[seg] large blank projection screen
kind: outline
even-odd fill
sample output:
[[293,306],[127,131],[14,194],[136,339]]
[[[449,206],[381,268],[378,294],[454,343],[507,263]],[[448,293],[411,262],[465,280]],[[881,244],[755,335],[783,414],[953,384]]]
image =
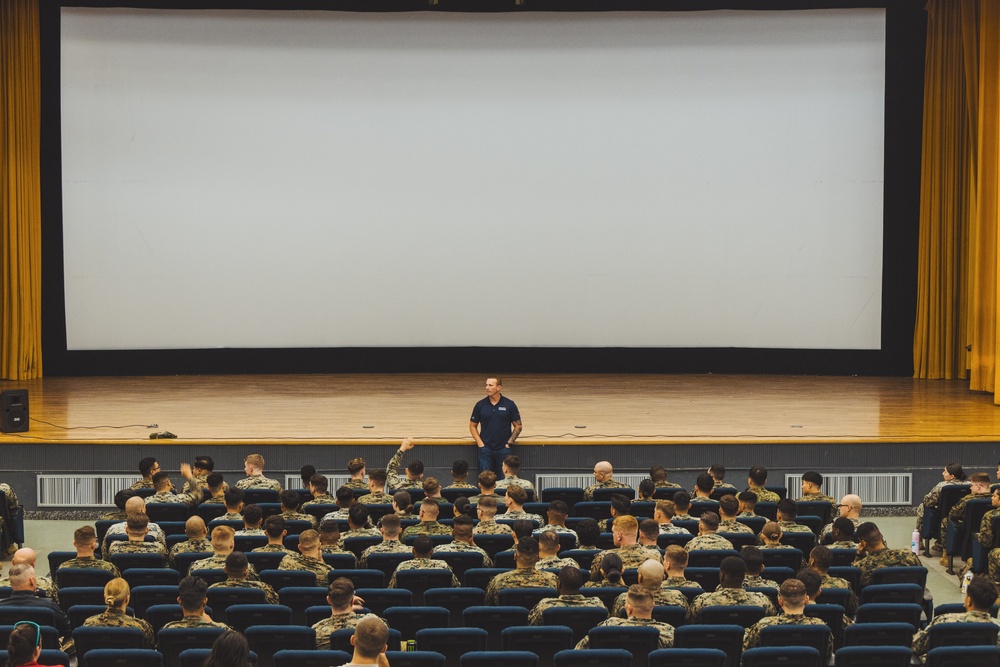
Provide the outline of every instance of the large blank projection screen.
[[450,14],[64,8],[61,15],[61,89],[65,303],[68,350],[431,346],[702,347],[876,349],[880,347],[885,56],[884,9],[752,12]]

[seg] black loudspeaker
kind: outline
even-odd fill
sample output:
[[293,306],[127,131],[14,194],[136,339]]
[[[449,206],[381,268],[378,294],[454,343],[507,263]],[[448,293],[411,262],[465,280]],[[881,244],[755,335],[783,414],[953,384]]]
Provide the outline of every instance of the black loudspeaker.
[[7,433],[25,432],[29,430],[28,390],[5,390],[0,393],[0,409],[2,409],[2,423],[0,423],[0,432]]

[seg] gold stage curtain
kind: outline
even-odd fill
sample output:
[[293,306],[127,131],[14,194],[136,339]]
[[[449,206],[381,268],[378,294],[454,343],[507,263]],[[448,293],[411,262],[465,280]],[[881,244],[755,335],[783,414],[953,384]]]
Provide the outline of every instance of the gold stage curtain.
[[0,0],[0,118],[3,124],[0,132],[0,270],[0,379],[19,380],[40,377],[42,372],[41,345],[41,225],[40,202],[40,71],[38,0]]
[[971,389],[994,392],[998,349],[998,252],[998,142],[1000,138],[1000,0],[930,0],[927,5],[928,19],[920,208],[919,274],[914,349],[915,376],[921,378],[963,378],[968,374]]

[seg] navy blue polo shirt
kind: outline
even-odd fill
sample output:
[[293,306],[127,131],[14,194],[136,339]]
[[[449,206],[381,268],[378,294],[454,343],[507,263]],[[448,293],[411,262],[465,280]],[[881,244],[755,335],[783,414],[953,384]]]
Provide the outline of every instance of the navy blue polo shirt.
[[485,397],[475,404],[470,421],[480,424],[480,436],[487,448],[496,449],[502,449],[506,444],[512,432],[512,423],[521,419],[518,409],[514,402],[502,395],[496,405],[492,404],[489,397]]

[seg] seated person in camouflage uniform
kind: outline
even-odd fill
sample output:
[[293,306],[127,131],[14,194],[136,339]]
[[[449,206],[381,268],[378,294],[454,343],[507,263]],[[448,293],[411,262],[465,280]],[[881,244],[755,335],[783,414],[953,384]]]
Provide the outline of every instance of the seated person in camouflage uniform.
[[125,508],[127,501],[131,498],[136,496],[135,490],[127,489],[116,492],[114,502],[117,509],[113,511],[101,515],[100,520],[123,521],[127,519],[127,515]]
[[186,576],[179,584],[178,602],[181,607],[183,615],[181,620],[167,622],[162,628],[175,628],[219,627],[228,630],[232,629],[224,623],[213,621],[205,611],[207,600],[207,583],[199,577],[193,576]]
[[[235,545],[234,540],[235,531],[230,526],[217,526],[212,530],[211,541],[213,556],[193,562],[189,567],[189,572],[195,572],[202,569],[225,570],[226,559],[234,550]],[[248,577],[252,580],[259,580],[259,577],[253,565],[249,564],[248,568],[249,572]]]
[[95,529],[89,525],[78,528],[74,533],[73,544],[77,554],[75,558],[70,559],[60,564],[58,569],[68,568],[96,568],[105,570],[117,577],[121,576],[117,567],[112,563],[99,559],[94,556],[97,545],[97,538]]
[[140,480],[132,484],[129,489],[134,491],[140,489],[153,488],[152,475],[160,471],[160,466],[155,457],[145,457],[139,461],[138,468],[141,476]]
[[356,502],[353,492],[347,486],[342,486],[337,489],[335,496],[335,501],[338,508],[324,515],[321,520],[338,519],[342,520],[347,518],[348,511]]
[[415,535],[444,534],[451,534],[451,529],[437,521],[440,511],[440,505],[433,501],[421,502],[419,513],[420,523],[406,528],[403,533],[403,539]]
[[54,615],[54,623],[60,637],[68,638],[72,631],[71,625],[68,618],[55,601],[47,597],[37,597],[38,586],[34,567],[26,563],[20,563],[10,566],[8,584],[12,589],[12,593],[8,598],[0,599],[0,607],[39,607],[51,610]]
[[755,546],[747,545],[740,550],[740,557],[746,565],[746,574],[744,580],[744,588],[778,588],[777,582],[763,578],[762,573],[765,566],[763,555],[759,548]]
[[693,623],[700,623],[701,611],[707,607],[714,606],[755,606],[764,608],[765,615],[770,616],[777,613],[770,599],[762,593],[743,590],[743,583],[746,572],[746,563],[736,555],[724,558],[720,566],[720,585],[715,591],[703,593],[695,598],[690,608],[689,621]]
[[627,496],[620,494],[613,494],[610,500],[610,504],[609,508],[610,518],[600,522],[602,532],[612,532],[614,521],[617,517],[631,515],[631,501]]
[[823,478],[821,474],[815,471],[808,471],[803,474],[801,484],[801,497],[796,501],[824,501],[829,503],[832,507],[835,513],[838,509],[838,502],[833,497],[822,494]]
[[518,475],[521,468],[521,463],[520,458],[516,455],[510,454],[502,461],[502,471],[504,475],[504,479],[497,481],[496,488],[508,489],[512,486],[520,486],[533,495],[535,490],[533,484],[526,480],[521,479]]
[[702,588],[701,584],[695,581],[687,579],[685,575],[685,570],[688,563],[688,552],[682,547],[678,545],[671,545],[666,548],[663,560],[664,580],[662,586],[664,588]]
[[208,489],[209,497],[203,500],[202,504],[209,504],[213,505],[225,503],[225,493],[227,486],[221,474],[213,472],[206,476],[205,485]]
[[368,486],[365,480],[366,470],[366,464],[364,459],[360,457],[355,457],[348,461],[347,468],[350,478],[344,485],[352,490],[364,490]]
[[478,503],[480,499],[487,497],[491,497],[495,499],[499,502],[500,497],[496,492],[496,474],[492,471],[489,470],[480,472],[477,478],[477,482],[479,491],[477,495],[470,497],[470,502],[474,503]]
[[[763,618],[752,626],[745,630],[743,646],[743,651],[760,646],[760,634],[762,629],[779,625],[812,625],[825,626],[825,622],[821,619],[808,616],[804,613],[808,598],[805,585],[797,579],[789,578],[782,583],[778,591],[778,602],[784,613],[777,615],[770,615]],[[826,664],[825,659],[832,655],[833,649],[832,632],[829,637],[825,657],[821,657],[821,663]]]
[[539,557],[538,542],[531,535],[518,539],[517,547],[515,551],[515,570],[499,574],[490,581],[486,591],[486,604],[495,605],[499,604],[499,590],[511,588],[556,588],[558,584],[558,578],[550,572],[534,569]]
[[719,515],[714,512],[706,511],[700,515],[698,524],[699,530],[698,535],[686,543],[684,547],[688,552],[700,550],[734,549],[731,542],[717,532],[720,524],[720,520]]
[[284,546],[284,539],[287,535],[287,530],[284,517],[281,515],[273,515],[264,520],[264,531],[268,541],[266,545],[253,549],[252,552],[280,552],[288,554],[295,553]]
[[659,465],[653,465],[650,469],[650,478],[654,485],[657,489],[664,488],[673,488],[677,489],[682,488],[680,484],[667,481],[667,473],[663,466]]
[[[802,582],[805,587],[805,591],[807,596],[807,610],[809,605],[816,604],[823,592],[822,583],[822,576],[814,570],[808,567],[799,570],[796,574],[794,578]],[[841,626],[845,628],[853,625],[853,620],[845,613],[842,617]]]
[[615,519],[612,531],[613,541],[616,548],[599,553],[594,559],[594,563],[591,568],[591,580],[596,579],[600,559],[608,552],[615,552],[621,557],[625,568],[636,568],[647,559],[652,558],[661,563],[662,558],[658,549],[646,547],[637,542],[638,523],[635,517],[626,514]]
[[511,527],[505,524],[498,524],[495,520],[498,504],[496,498],[492,497],[482,497],[477,504],[477,512],[479,520],[479,524],[474,528],[474,534],[508,534],[512,533]]
[[345,551],[341,546],[342,540],[339,521],[326,519],[321,521],[317,529],[320,537],[321,553],[345,553]]
[[493,561],[485,550],[475,545],[473,533],[474,522],[469,516],[457,516],[453,522],[452,533],[453,541],[448,544],[435,547],[435,553],[473,552],[482,555],[482,563],[475,567],[493,567]]
[[555,531],[544,531],[537,537],[540,557],[536,565],[536,569],[560,569],[566,567],[571,567],[580,568],[579,563],[575,560],[571,558],[561,558],[557,555],[561,548],[561,544],[558,535]]
[[592,570],[591,579],[584,584],[582,588],[617,588],[623,586],[623,576],[624,566],[621,557],[613,551],[607,551],[595,558],[594,562],[598,567],[596,578]]
[[686,528],[673,525],[672,521],[675,515],[675,505],[673,501],[669,500],[658,500],[655,505],[653,519],[658,523],[661,534],[680,534],[685,535],[690,533]]
[[263,510],[256,504],[245,505],[242,511],[242,517],[244,524],[244,529],[236,531],[236,535],[247,536],[264,536],[265,533],[261,526],[263,519]]
[[451,470],[453,481],[447,488],[460,488],[467,489],[476,487],[467,481],[469,470],[469,465],[467,461],[463,460],[457,460],[453,462]]
[[767,481],[768,473],[767,468],[760,466],[754,466],[749,470],[748,477],[748,486],[747,491],[753,492],[757,497],[757,502],[773,502],[777,503],[781,498],[778,494],[765,488]]
[[359,621],[350,640],[354,649],[351,661],[340,667],[349,667],[357,665],[380,667],[390,667],[385,653],[388,648],[389,629],[387,623],[376,616],[369,614]]
[[738,491],[735,486],[724,481],[726,473],[725,467],[720,464],[713,464],[708,468],[707,473],[712,477],[713,481],[714,490],[727,492],[735,495]]
[[875,523],[867,522],[858,527],[857,534],[859,539],[858,552],[854,565],[861,569],[861,583],[862,587],[871,583],[872,576],[875,570],[886,567],[901,566],[921,566],[919,559],[908,549],[889,549],[885,543],[882,535]]
[[[990,476],[984,472],[977,472],[969,475],[970,493],[960,498],[950,510],[947,519],[941,521],[940,538],[941,544],[945,544],[948,526],[954,526],[959,529],[965,522],[967,504],[970,500],[983,499],[990,499],[992,495],[990,488]],[[942,550],[941,565],[948,565],[947,554]]]
[[[105,557],[108,553],[108,549],[111,537],[115,535],[127,535],[127,529],[126,521],[111,525],[106,533],[102,545],[101,552]],[[134,496],[125,503],[126,518],[131,515],[136,514],[141,514],[145,515],[145,503],[144,499],[138,496]],[[149,532],[157,541],[166,546],[166,537],[165,532],[156,524],[151,522],[148,524]]]
[[544,625],[544,612],[549,608],[570,607],[574,608],[585,607],[591,607],[606,610],[602,601],[598,597],[581,595],[579,591],[583,583],[583,575],[577,567],[567,566],[561,569],[558,574],[558,597],[542,598],[531,610],[529,614],[529,625]]
[[753,534],[753,529],[737,520],[739,512],[739,502],[734,495],[725,495],[719,501],[719,505],[720,523],[718,531],[720,534],[731,533],[736,533]]
[[391,504],[394,498],[385,492],[385,488],[387,480],[387,475],[385,469],[372,469],[368,474],[368,487],[369,493],[358,498],[359,503],[368,505],[375,504]]
[[637,493],[637,500],[646,502],[650,502],[654,501],[653,496],[656,490],[655,484],[649,479],[645,479],[639,482]]
[[572,534],[576,540],[575,545],[579,546],[579,537],[576,531],[569,529],[566,525],[566,520],[569,514],[569,509],[567,504],[561,500],[550,501],[546,515],[547,523],[539,528],[535,533],[536,538],[542,531],[551,530],[559,534]]
[[207,528],[205,522],[201,517],[196,515],[188,518],[185,524],[185,534],[188,539],[174,545],[170,550],[168,559],[170,567],[175,567],[176,556],[181,553],[194,553],[203,552],[207,553],[212,551],[211,543],[207,538]]
[[192,466],[193,479],[187,481],[182,489],[182,493],[189,493],[196,488],[208,487],[207,477],[214,472],[214,461],[211,456],[203,455],[195,456]]
[[[658,648],[672,648],[674,640],[674,629],[672,625],[652,619],[652,614],[654,603],[653,597],[648,589],[637,584],[631,586],[626,594],[625,605],[626,619],[613,616],[602,622],[596,627],[617,626],[629,626],[652,627],[659,631]],[[589,649],[589,635],[575,645],[576,649]]]
[[224,491],[224,502],[226,509],[226,513],[217,518],[212,520],[210,524],[216,521],[230,521],[237,520],[242,521],[242,510],[244,506],[245,495],[242,489],[236,488],[231,488]]
[[377,553],[402,553],[411,552],[411,549],[402,543],[399,539],[401,531],[401,521],[399,517],[393,514],[383,517],[379,529],[383,538],[381,543],[368,547],[362,553],[358,565],[361,568],[367,568],[367,562],[369,555]]
[[422,462],[415,460],[406,467],[404,477],[400,477],[399,472],[403,454],[415,447],[413,438],[405,437],[402,442],[399,449],[390,460],[386,467],[388,487],[392,491],[411,489],[422,489],[422,481],[424,466]]
[[693,491],[693,500],[700,503],[709,503],[717,506],[717,501],[712,499],[711,495],[714,490],[714,479],[707,473],[702,473],[697,476],[695,487]]
[[673,497],[674,509],[675,513],[673,518],[676,520],[692,520],[695,518],[690,515],[691,503],[691,499],[690,494],[686,491],[682,490],[674,493]]
[[521,538],[533,535],[534,527],[534,523],[527,520],[519,519],[510,524],[512,538],[514,543],[511,549],[500,552],[496,554],[497,560],[501,560],[509,554],[514,559],[516,555],[516,546]]
[[453,513],[455,517],[464,516],[474,520],[474,507],[467,498],[463,496],[460,496],[455,499],[453,506]]
[[857,549],[857,544],[856,529],[861,523],[855,524],[852,518],[840,517],[831,524],[831,529],[828,540],[831,543],[827,546],[832,549]]
[[226,557],[224,569],[227,578],[225,581],[212,584],[208,588],[254,588],[264,592],[264,600],[266,604],[279,604],[279,597],[276,591],[268,584],[261,581],[248,579],[249,565],[246,555],[239,551],[234,551]]
[[[445,561],[432,558],[434,551],[434,543],[428,535],[419,535],[413,540],[412,552],[413,558],[399,564],[390,579],[387,588],[393,589],[397,587],[396,577],[399,572],[409,570],[445,570],[452,572],[451,567]],[[452,587],[460,587],[462,583],[452,574]]]
[[[930,630],[932,626],[948,623],[991,623],[1000,627],[1000,620],[992,616],[991,609],[997,598],[997,590],[985,575],[975,575],[969,583],[963,600],[964,612],[942,614],[935,616],[927,626],[914,634],[912,645],[913,652],[918,656],[924,657],[930,647]],[[998,633],[997,645],[1000,646],[1000,633]]]
[[347,628],[354,628],[366,615],[357,613],[364,607],[364,600],[356,596],[354,584],[349,578],[339,577],[329,584],[327,600],[331,607],[331,616],[318,622],[312,626],[316,633],[316,650],[330,650],[330,635],[335,631]]
[[153,628],[147,621],[129,616],[126,611],[130,598],[130,586],[123,578],[114,578],[104,586],[104,601],[108,608],[104,612],[87,618],[83,625],[87,627],[120,627],[137,628],[143,632],[143,648],[152,649],[155,645],[155,637]]
[[[36,587],[36,595],[40,595],[50,599],[54,602],[58,604],[58,589],[51,577],[36,575],[35,579]],[[31,548],[23,547],[20,549],[16,550],[12,557],[11,566],[11,573],[14,565],[27,565],[35,569],[37,556],[36,552]],[[6,577],[0,578],[0,586],[12,586],[11,579],[12,573]]]
[[[317,473],[311,476],[308,482],[308,487],[313,499],[301,504],[303,508],[315,505],[324,504],[336,504],[337,500],[335,497],[329,494],[329,482],[327,477],[321,474]],[[296,497],[298,500],[298,495],[296,492]]]
[[283,489],[281,484],[276,480],[265,477],[263,474],[265,463],[264,458],[258,454],[251,454],[244,460],[246,477],[236,482],[236,488],[243,489],[270,489],[280,493]]
[[651,549],[655,549],[659,550],[658,545],[658,540],[660,533],[660,528],[658,523],[654,520],[650,518],[643,518],[639,523],[638,542],[643,546]]
[[744,491],[736,495],[739,502],[739,510],[738,517],[745,517],[749,518],[758,516],[755,512],[757,497],[756,493],[749,491]]
[[350,508],[347,513],[348,525],[349,530],[341,534],[341,541],[354,537],[367,536],[379,536],[378,530],[372,526],[367,506],[357,503]]
[[398,517],[402,519],[410,518],[414,518],[414,505],[410,493],[404,489],[393,493],[392,498],[393,513]]
[[629,485],[613,480],[613,468],[610,462],[606,461],[601,461],[595,464],[593,473],[595,479],[595,483],[584,490],[583,501],[589,501],[593,500],[593,494],[595,490],[602,488],[628,488]]
[[163,557],[165,567],[168,553],[164,545],[156,541],[146,542],[145,538],[149,531],[148,527],[149,523],[148,517],[143,514],[130,515],[127,521],[127,541],[116,540],[111,542],[108,553],[109,557],[119,554],[156,554]]
[[536,522],[539,527],[542,523],[542,519],[539,515],[524,511],[523,506],[527,499],[527,493],[523,487],[518,485],[513,485],[508,488],[505,498],[505,503],[507,510],[504,515],[504,519],[522,519]]
[[440,504],[446,504],[448,501],[441,495],[441,486],[437,479],[433,477],[428,477],[423,480],[422,486],[424,493],[424,501],[431,501]]
[[[194,507],[201,501],[203,493],[201,487],[196,485],[190,493],[177,494],[173,492],[174,488],[167,472],[161,470],[153,475],[152,480],[155,493],[146,499],[147,504],[167,503],[174,504],[183,504],[189,507]],[[191,467],[188,463],[183,463],[180,468],[181,474],[189,482],[194,479]]]
[[798,509],[795,501],[786,498],[778,502],[777,507],[777,521],[781,528],[783,533],[811,533],[812,531],[809,527],[795,522],[797,517]]
[[[673,588],[663,588],[664,572],[662,565],[657,561],[650,559],[640,565],[637,574],[638,578],[637,584],[648,591],[653,598],[654,606],[675,606],[682,607],[686,612],[689,607],[688,599],[682,592]],[[625,608],[627,593],[622,593],[615,601],[612,607],[611,615],[623,618],[627,617]]]
[[318,532],[310,529],[300,533],[298,547],[300,554],[289,554],[284,557],[278,566],[278,570],[300,570],[309,571],[315,574],[317,585],[325,587],[329,580],[329,573],[334,568],[323,562]]
[[317,524],[317,518],[307,513],[300,512],[300,498],[298,492],[287,490],[279,494],[281,514],[282,518],[287,521],[308,521],[314,528]]
[[763,527],[758,537],[760,543],[758,546],[762,549],[790,549],[795,548],[790,545],[781,544],[782,528],[778,522],[768,521]]
[[845,612],[850,618],[855,616],[858,604],[858,599],[849,582],[845,579],[831,576],[828,571],[833,562],[833,554],[827,546],[817,546],[809,553],[809,567],[821,576],[820,583],[821,589],[846,589],[852,592],[845,607]]

